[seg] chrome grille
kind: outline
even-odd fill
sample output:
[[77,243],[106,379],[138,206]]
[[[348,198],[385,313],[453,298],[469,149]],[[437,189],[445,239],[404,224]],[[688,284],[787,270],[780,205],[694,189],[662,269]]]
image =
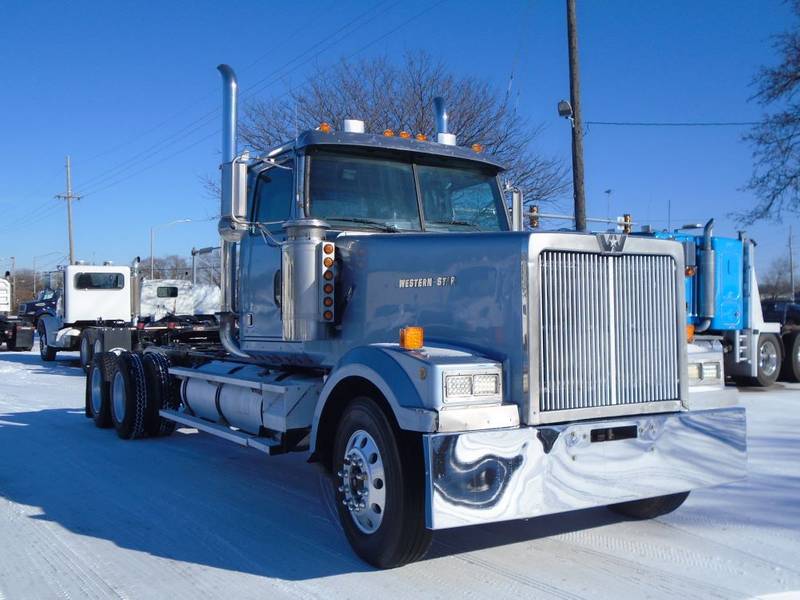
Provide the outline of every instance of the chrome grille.
[[674,400],[679,399],[678,307],[676,303],[676,265],[673,257],[657,255],[607,255],[561,251],[544,251],[539,255],[540,319],[539,411],[546,412]]

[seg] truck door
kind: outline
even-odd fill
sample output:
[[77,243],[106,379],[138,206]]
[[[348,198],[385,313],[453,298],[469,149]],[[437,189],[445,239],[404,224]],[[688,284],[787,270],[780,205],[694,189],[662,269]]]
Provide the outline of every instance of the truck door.
[[293,162],[289,161],[277,165],[259,173],[254,182],[255,187],[251,207],[251,219],[254,223],[241,243],[240,271],[241,292],[240,305],[241,320],[240,329],[243,340],[253,341],[282,339],[280,300],[280,284],[281,250],[279,243],[286,238],[281,224],[289,219],[294,186]]

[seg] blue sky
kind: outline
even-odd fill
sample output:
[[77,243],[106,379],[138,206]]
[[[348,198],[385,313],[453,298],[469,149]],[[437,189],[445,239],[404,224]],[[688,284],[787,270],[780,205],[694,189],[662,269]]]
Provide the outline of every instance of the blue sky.
[[[311,1],[300,3],[159,2],[11,1],[0,4],[0,214],[0,268],[9,255],[16,255],[19,266],[51,263],[67,250],[65,207],[52,197],[64,191],[64,155],[71,154],[75,192],[86,196],[74,206],[76,254],[80,259],[128,263],[136,254],[147,255],[150,226],[185,218],[208,219],[218,209],[200,179],[215,176],[220,151],[218,131],[219,79],[214,66],[225,61],[236,68],[243,90],[260,81],[261,96],[277,95],[301,81],[316,65],[324,67],[344,57],[399,56],[406,50],[424,49],[461,74],[482,77],[505,90],[512,70],[520,113],[544,127],[536,142],[541,152],[569,161],[569,124],[556,116],[556,102],[568,94],[564,1],[555,0],[494,2],[405,0],[401,2]],[[757,121],[763,109],[750,101],[752,77],[759,65],[777,61],[769,37],[791,25],[789,5],[779,0],[674,1],[666,3],[611,0],[605,2],[578,0],[584,119],[592,121]],[[740,139],[742,128],[632,128],[589,126],[585,140],[586,184],[589,216],[606,215],[606,189],[612,189],[612,213],[632,212],[635,220],[665,227],[670,199],[673,226],[716,216],[719,234],[735,234],[736,224],[726,215],[752,205],[752,194],[740,190],[751,170],[751,151]],[[156,254],[188,254],[191,247],[216,244],[215,222],[207,220],[157,229]],[[751,226],[748,232],[759,241],[759,264],[762,269],[786,247],[789,221]]]

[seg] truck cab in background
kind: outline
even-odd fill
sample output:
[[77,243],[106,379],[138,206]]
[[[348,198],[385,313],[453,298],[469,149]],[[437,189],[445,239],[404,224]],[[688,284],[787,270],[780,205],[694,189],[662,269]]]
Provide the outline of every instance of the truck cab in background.
[[[721,347],[725,357],[724,372],[738,383],[761,386],[773,385],[780,376],[789,381],[800,381],[800,337],[796,327],[784,326],[772,311],[765,313],[762,308],[755,267],[755,242],[742,233],[736,238],[713,235],[713,218],[704,226],[702,234],[695,234],[688,231],[654,232],[655,238],[679,241],[684,247],[686,267],[685,296],[687,319],[695,344],[708,348]],[[712,371],[701,366],[690,369],[690,376],[701,381],[714,378]]]
[[39,334],[40,354],[43,361],[54,361],[58,351],[80,350],[83,333],[86,329],[100,324],[119,326],[129,325],[131,317],[131,277],[130,268],[126,266],[77,264],[65,266],[62,270],[48,274],[52,283],[47,287],[60,290],[55,315],[46,314],[40,317],[37,329]]

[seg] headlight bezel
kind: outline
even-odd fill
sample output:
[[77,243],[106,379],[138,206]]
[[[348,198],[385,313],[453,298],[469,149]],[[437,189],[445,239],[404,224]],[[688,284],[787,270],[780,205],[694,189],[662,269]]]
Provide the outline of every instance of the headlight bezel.
[[444,406],[450,406],[462,404],[477,405],[502,404],[503,386],[502,370],[481,368],[473,370],[469,369],[457,369],[443,370],[441,382],[442,396],[442,402]]

